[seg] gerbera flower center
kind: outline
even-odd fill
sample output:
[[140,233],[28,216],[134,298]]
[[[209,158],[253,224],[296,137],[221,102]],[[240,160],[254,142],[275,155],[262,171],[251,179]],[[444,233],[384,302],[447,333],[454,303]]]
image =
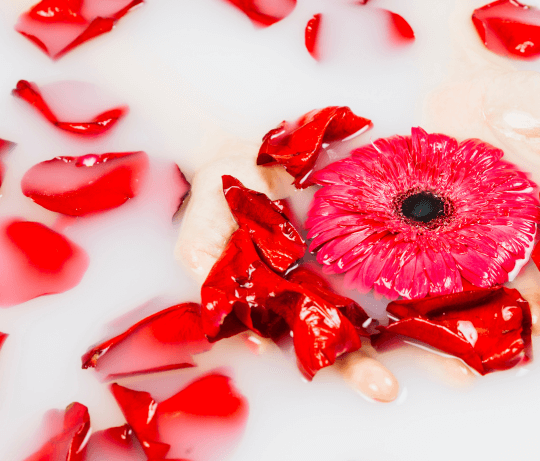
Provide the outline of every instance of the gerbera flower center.
[[406,218],[426,224],[436,219],[445,215],[445,200],[430,192],[423,191],[414,194],[404,199],[401,205],[401,212]]

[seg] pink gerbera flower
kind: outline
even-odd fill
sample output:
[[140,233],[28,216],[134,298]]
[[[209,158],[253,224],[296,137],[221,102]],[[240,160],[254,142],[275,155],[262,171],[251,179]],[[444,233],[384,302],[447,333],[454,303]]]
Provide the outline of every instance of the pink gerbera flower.
[[475,138],[461,142],[441,134],[428,134],[420,128],[412,128],[412,136],[381,139],[353,151],[350,157],[331,164],[313,175],[314,182],[323,186],[315,195],[306,225],[312,240],[310,250],[317,251],[317,259],[328,273],[345,273],[345,282],[361,291],[368,291],[373,287],[376,293],[390,297],[420,298],[430,294],[446,294],[462,291],[462,277],[478,287],[488,287],[506,282],[529,258],[536,234],[540,214],[535,192],[536,185],[527,179],[526,174],[501,159],[504,152]]

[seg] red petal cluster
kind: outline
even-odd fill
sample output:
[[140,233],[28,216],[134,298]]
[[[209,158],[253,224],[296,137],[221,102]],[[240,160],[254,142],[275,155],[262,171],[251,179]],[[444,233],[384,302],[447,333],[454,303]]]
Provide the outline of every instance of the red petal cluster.
[[110,130],[118,121],[122,117],[127,113],[127,107],[120,107],[109,110],[98,115],[88,122],[61,122],[51,110],[43,98],[37,86],[34,84],[24,80],[20,80],[12,92],[13,95],[24,100],[33,106],[51,123],[58,128],[76,134],[86,136],[98,136]]
[[296,0],[225,0],[240,10],[250,18],[254,25],[261,27],[266,27],[280,21],[286,17],[292,12],[296,5]]
[[516,0],[498,0],[475,10],[472,16],[473,23],[481,39],[487,48],[493,52],[503,56],[525,58],[532,58],[540,55],[540,10],[520,3]]
[[16,30],[34,43],[52,58],[57,59],[81,44],[95,37],[108,32],[115,26],[116,22],[134,7],[141,4],[144,0],[127,0],[123,2],[115,2],[113,11],[109,2],[102,2],[98,0],[42,0],[19,18]]
[[90,154],[79,157],[59,157],[37,164],[27,171],[20,183],[24,194],[46,209],[72,216],[82,216],[92,213],[108,210],[119,206],[137,195],[147,174],[149,163],[146,153],[142,152],[127,152],[123,153]]
[[308,22],[305,29],[305,44],[306,48],[310,54],[314,59],[319,60],[320,56],[318,38],[319,40],[319,32],[322,15],[320,14],[315,14]]
[[439,296],[428,297],[420,300],[407,300],[391,302],[386,309],[392,320],[388,326],[383,328],[383,335],[375,340],[376,345],[382,342],[388,333],[406,336],[423,342],[433,347],[460,358],[482,375],[493,371],[507,369],[529,360],[532,354],[531,343],[531,315],[529,305],[521,296],[517,290],[503,287],[494,287]]
[[38,452],[25,459],[25,461],[83,461],[85,454],[84,446],[90,429],[90,420],[87,407],[79,403],[74,402],[65,409],[64,417],[63,430],[58,434],[54,436],[42,446]]
[[314,167],[321,150],[322,144],[341,140],[348,137],[357,132],[370,128],[372,124],[370,120],[357,116],[347,107],[331,106],[320,110],[314,110],[304,115],[295,122],[284,121],[276,128],[270,131],[264,136],[257,160],[258,165],[271,165],[280,164],[284,166],[287,172],[295,178],[294,185],[298,188],[305,188],[312,184],[308,179]]
[[194,366],[191,355],[209,350],[211,346],[207,340],[202,328],[200,305],[195,303],[184,303],[173,306],[149,316],[138,322],[122,333],[90,349],[82,358],[82,368],[95,368],[109,379],[126,376],[190,367]]

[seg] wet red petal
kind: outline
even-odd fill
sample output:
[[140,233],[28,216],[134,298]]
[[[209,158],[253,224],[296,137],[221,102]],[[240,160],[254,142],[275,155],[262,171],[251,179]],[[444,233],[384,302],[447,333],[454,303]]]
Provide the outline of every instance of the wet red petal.
[[296,5],[296,0],[224,0],[233,5],[247,15],[256,26],[265,27],[269,26],[283,19],[292,12]]
[[57,157],[51,160],[39,163],[26,172],[21,182],[22,192],[44,208],[72,216],[83,216],[88,214],[112,209],[121,205],[138,194],[142,184],[147,175],[149,164],[147,155],[143,152],[127,152],[123,153],[90,154],[79,157]]
[[52,58],[57,59],[76,47],[89,40],[112,30],[118,20],[137,5],[141,4],[144,0],[134,0],[123,6],[120,10],[112,11],[109,2],[93,2],[90,9],[84,4],[78,9],[83,11],[88,10],[92,12],[92,16],[83,15],[76,11],[77,2],[68,0],[44,0],[19,18],[16,30],[36,44]]
[[44,100],[37,86],[24,80],[20,80],[17,84],[16,88],[12,91],[13,95],[19,97],[35,107],[45,118],[58,128],[75,134],[87,136],[98,136],[110,130],[118,121],[122,117],[127,113],[127,107],[120,107],[106,111],[98,115],[88,122],[62,122],[57,119]]
[[74,402],[66,408],[64,415],[63,431],[54,436],[42,446],[40,450],[29,457],[24,461],[83,461],[85,454],[84,446],[90,429],[90,420],[87,408],[80,403]]
[[147,458],[132,430],[128,424],[123,426],[110,428],[93,434],[90,438],[87,446],[84,461],[101,461],[105,460],[110,461],[146,461]]
[[506,369],[531,359],[531,317],[529,305],[521,296],[517,290],[503,287],[495,287],[440,296],[430,297],[418,300],[396,301],[389,303],[387,312],[398,320],[391,321],[388,327],[380,327],[386,332],[407,336],[419,340],[444,352],[457,356],[481,374]]
[[540,10],[536,8],[522,4],[515,0],[498,0],[475,10],[472,16],[473,23],[481,39],[488,49],[502,56],[526,58],[537,57],[540,53]]
[[192,355],[209,350],[210,346],[203,332],[199,305],[195,303],[184,303],[173,306],[149,316],[138,322],[122,333],[90,349],[82,358],[82,368],[94,367],[108,379],[124,376],[189,367],[193,366]]
[[222,177],[224,194],[233,215],[240,228],[248,232],[265,263],[278,272],[284,272],[297,260],[304,255],[306,248],[305,242],[289,220],[283,213],[279,205],[275,204],[264,194],[245,188],[240,181],[231,176],[226,175]]
[[414,31],[407,21],[401,16],[396,13],[387,10],[383,10],[388,14],[388,17],[391,28],[391,34],[395,41],[403,43],[407,43],[413,41],[415,37]]
[[320,56],[318,42],[320,25],[322,14],[315,14],[308,22],[305,29],[305,44],[306,48],[310,54],[314,59],[319,60]]
[[257,165],[270,165],[281,164],[295,178],[294,185],[298,188],[308,187],[312,183],[307,179],[313,169],[323,143],[341,140],[361,130],[370,128],[372,124],[370,120],[357,116],[347,107],[340,107],[332,106],[324,109],[312,111],[304,115],[294,123],[284,121],[277,128],[270,131],[264,136],[262,145],[259,151]]

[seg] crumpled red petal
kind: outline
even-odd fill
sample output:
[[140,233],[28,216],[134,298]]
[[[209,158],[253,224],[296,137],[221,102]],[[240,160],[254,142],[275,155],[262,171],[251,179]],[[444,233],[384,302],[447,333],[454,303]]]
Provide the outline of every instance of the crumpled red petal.
[[107,379],[195,366],[192,359],[192,355],[209,350],[211,346],[202,330],[201,311],[200,305],[195,303],[183,303],[168,308],[149,316],[138,322],[122,333],[90,349],[82,358],[82,368],[94,368]]
[[305,45],[307,50],[314,59],[318,60],[320,59],[319,40],[319,32],[322,15],[320,13],[314,15],[308,22],[305,29]]
[[38,164],[28,170],[21,181],[22,192],[44,208],[71,216],[82,216],[115,208],[137,195],[148,172],[149,162],[147,154],[143,152],[126,152],[120,153],[90,154],[78,157],[58,157]]
[[481,40],[490,51],[503,56],[525,58],[533,58],[540,55],[540,9],[522,4],[515,0],[499,0],[474,10],[472,20]]
[[305,114],[295,122],[284,121],[276,128],[270,131],[264,136],[257,160],[257,165],[273,165],[280,164],[284,166],[287,172],[295,178],[293,184],[298,188],[305,188],[312,184],[308,178],[314,167],[323,143],[328,143],[344,139],[362,130],[369,129],[372,125],[370,120],[357,116],[347,107],[332,106],[319,110],[314,110]]
[[292,12],[296,5],[296,0],[224,0],[233,5],[249,17],[253,24],[260,27],[266,27],[280,21],[286,17]]
[[51,111],[41,94],[38,87],[34,84],[24,80],[20,80],[12,92],[13,95],[22,99],[32,105],[50,122],[58,128],[76,134],[86,136],[98,136],[103,134],[112,128],[127,112],[127,107],[119,107],[104,112],[98,115],[88,122],[62,122],[58,120],[55,114]]
[[277,272],[285,272],[292,264],[303,256],[307,246],[300,235],[283,212],[280,204],[276,205],[264,194],[245,188],[240,181],[231,176],[226,175],[222,177],[224,194],[233,215],[240,228],[248,232],[264,262]]
[[25,459],[25,461],[83,461],[85,454],[85,446],[90,429],[90,420],[87,407],[75,401],[67,407],[64,414],[64,422],[62,432],[54,436],[42,446],[38,452]]
[[20,16],[16,30],[34,43],[53,59],[57,59],[81,44],[97,36],[112,30],[118,20],[134,7],[141,4],[143,0],[129,0],[117,6],[120,10],[111,10],[110,2],[97,2],[90,0],[79,1],[75,0],[44,0]]
[[517,290],[504,287],[494,287],[439,296],[428,297],[420,300],[405,300],[392,302],[386,307],[392,322],[386,327],[380,327],[383,332],[379,338],[374,338],[375,345],[383,342],[387,333],[403,335],[423,342],[442,351],[460,358],[482,375],[491,372],[510,368],[518,364],[527,362],[532,358],[531,337],[531,315],[529,305],[521,296]]

